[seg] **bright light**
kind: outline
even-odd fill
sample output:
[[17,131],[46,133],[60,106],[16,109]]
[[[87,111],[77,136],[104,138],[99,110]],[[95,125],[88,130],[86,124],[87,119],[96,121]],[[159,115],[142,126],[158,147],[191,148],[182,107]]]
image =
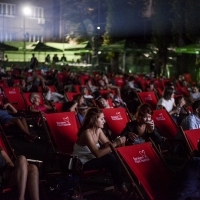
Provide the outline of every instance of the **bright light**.
[[98,54],[101,54],[101,51],[98,51]]
[[100,27],[99,26],[96,28],[100,30]]
[[30,16],[31,14],[31,8],[27,6],[23,8],[23,14],[26,16]]

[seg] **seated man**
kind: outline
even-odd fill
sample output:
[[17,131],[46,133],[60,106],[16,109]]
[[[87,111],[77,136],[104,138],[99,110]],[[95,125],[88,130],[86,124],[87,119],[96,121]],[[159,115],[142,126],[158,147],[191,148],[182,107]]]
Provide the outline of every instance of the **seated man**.
[[186,118],[184,118],[180,125],[184,130],[199,129],[200,127],[200,100],[197,100],[193,102],[192,107],[193,113],[189,114]]

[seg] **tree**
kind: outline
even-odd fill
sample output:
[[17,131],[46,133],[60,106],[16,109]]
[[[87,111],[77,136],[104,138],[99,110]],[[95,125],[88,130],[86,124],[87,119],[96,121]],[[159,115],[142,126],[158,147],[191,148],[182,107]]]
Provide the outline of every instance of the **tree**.
[[157,74],[158,76],[162,75],[166,75],[166,67],[168,55],[168,49],[167,49],[172,40],[171,31],[171,25],[170,16],[171,14],[170,9],[171,11],[170,3],[171,2],[167,1],[154,0],[153,5],[152,27],[152,43],[158,48],[157,57]]

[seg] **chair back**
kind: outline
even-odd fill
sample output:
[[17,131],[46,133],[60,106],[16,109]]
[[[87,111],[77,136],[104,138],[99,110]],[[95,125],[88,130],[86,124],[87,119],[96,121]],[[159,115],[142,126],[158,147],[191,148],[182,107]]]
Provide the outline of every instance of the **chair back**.
[[198,144],[197,146],[199,139],[200,141],[200,129],[194,129],[190,130],[184,130],[183,133],[185,137],[188,142],[189,146],[191,150],[191,151],[198,150]]
[[108,126],[111,131],[114,137],[115,136],[119,136],[124,128],[126,127],[126,125],[130,120],[130,119],[125,109],[126,108],[104,108],[106,109],[102,109],[104,114],[105,120],[107,122]]
[[65,92],[65,95],[68,101],[73,101],[73,97],[78,94],[79,94],[81,93],[73,92]]
[[158,101],[158,99],[156,95],[152,90],[152,92],[150,91],[148,92],[138,92],[137,94],[139,99],[141,103],[145,103],[150,104],[153,110],[156,110],[157,105]]
[[48,135],[49,133],[49,139],[50,139],[53,146],[55,152],[58,151],[62,153],[66,153],[71,154],[73,151],[73,147],[77,139],[77,134],[79,129],[79,125],[77,120],[75,112],[64,112],[60,113],[56,113],[48,114],[44,114],[44,117],[49,128]]
[[146,143],[141,144],[122,147],[117,148],[117,151],[125,162],[132,173],[138,180],[141,184],[148,195],[150,199],[157,200],[161,200],[159,199],[166,200],[170,198],[168,196],[169,194],[173,176],[171,172],[167,167],[164,162],[158,155],[154,150],[150,143]]
[[173,120],[169,114],[165,109],[160,109],[162,110],[154,110],[153,113],[152,118],[154,121],[155,125],[157,128],[160,134],[161,135],[167,138],[175,138],[179,132],[179,128],[175,122]]
[[19,111],[25,111],[26,109],[26,105],[21,92],[20,89],[21,88],[15,87],[8,87],[10,88],[5,88],[3,89],[5,96],[5,97],[9,103],[10,103]]

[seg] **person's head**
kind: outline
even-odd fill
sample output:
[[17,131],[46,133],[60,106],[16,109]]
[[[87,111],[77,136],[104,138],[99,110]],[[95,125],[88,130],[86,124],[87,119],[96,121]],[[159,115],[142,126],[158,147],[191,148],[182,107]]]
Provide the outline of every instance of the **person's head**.
[[135,117],[136,115],[136,120],[140,122],[141,123],[146,123],[146,122],[151,120],[151,117],[153,113],[153,109],[152,108],[149,104],[143,104],[138,107]]
[[83,94],[78,94],[73,97],[73,101],[76,101],[80,107],[84,102],[84,98]]
[[165,100],[169,100],[173,97],[174,91],[174,89],[172,87],[167,86],[167,88],[166,86],[163,93],[163,97]]
[[200,100],[197,100],[192,103],[192,107],[193,113],[199,117],[200,117]]
[[198,93],[199,91],[199,89],[195,86],[193,87],[192,88],[192,93]]
[[82,87],[81,89],[81,93],[84,95],[88,95],[89,93],[89,91],[87,87]]
[[154,89],[154,82],[152,80],[149,84],[149,88],[152,89]]
[[178,96],[175,100],[176,105],[183,106],[186,104],[185,98],[182,96]]
[[128,82],[134,82],[135,78],[134,76],[130,76],[128,80],[130,81]]
[[99,109],[99,108],[96,107],[92,108],[88,109],[88,110],[85,115],[84,120],[81,127],[80,128],[78,134],[78,136],[80,136],[82,132],[88,129],[92,129],[94,128],[98,129],[99,128],[103,128],[105,121],[103,112]]
[[41,101],[40,96],[41,95],[36,94],[38,93],[33,93],[30,95],[30,99],[31,103],[35,104],[40,103],[40,99]]
[[99,108],[109,108],[110,107],[107,100],[105,98],[101,97],[99,97],[97,101],[97,106],[98,104]]

